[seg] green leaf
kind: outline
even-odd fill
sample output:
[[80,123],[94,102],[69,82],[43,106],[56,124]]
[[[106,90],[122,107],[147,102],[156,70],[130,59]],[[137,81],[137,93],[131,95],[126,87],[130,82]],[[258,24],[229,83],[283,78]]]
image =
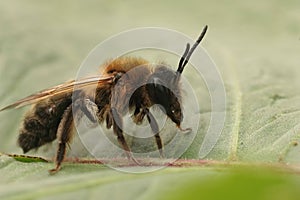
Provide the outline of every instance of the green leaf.
[[45,159],[40,157],[32,156],[23,155],[13,154],[4,154],[0,153],[0,156],[5,155],[13,158],[18,161],[23,162],[49,162]]
[[85,164],[65,164],[63,170],[53,176],[49,175],[47,171],[53,165],[50,163],[24,163],[15,161],[11,158],[1,155],[0,160],[1,177],[0,184],[0,199],[70,199],[74,198],[79,199],[83,198],[96,199],[170,199],[225,199],[223,198],[238,199],[295,199],[299,199],[299,180],[297,175],[291,172],[285,171],[280,171],[271,168],[261,167],[244,167],[240,165],[231,166],[231,169],[222,165],[211,167],[188,167],[184,168],[170,167],[152,173],[132,174],[120,172],[110,169],[101,165]]
[[[210,28],[202,44],[215,62],[223,78],[227,94],[226,121],[223,131],[212,151],[204,158],[206,164],[194,166],[192,159],[180,166],[166,168],[155,172],[142,174],[128,174],[119,172],[99,164],[64,163],[61,171],[53,176],[48,175],[48,170],[54,167],[54,163],[38,162],[41,158],[16,156],[12,158],[4,155],[0,155],[0,199],[87,199],[197,199],[201,198],[220,199],[298,199],[300,151],[300,110],[300,98],[299,94],[300,76],[299,60],[300,44],[299,8],[297,0],[279,1],[265,1],[237,2],[232,0],[203,2],[192,0],[187,2],[179,1],[121,1],[105,2],[87,1],[83,2],[55,1],[51,2],[30,0],[24,1],[0,1],[0,108],[29,94],[74,78],[80,64],[92,48],[105,39],[121,31],[142,26],[159,26],[178,30],[195,39],[204,25],[208,24]],[[198,154],[205,137],[211,115],[211,108],[209,96],[202,81],[192,77],[192,70],[187,69],[187,75],[198,94],[201,111],[200,124],[197,136],[182,158],[199,159]],[[21,155],[21,151],[16,144],[19,127],[26,108],[0,112],[0,152]],[[55,155],[56,143],[29,154],[49,159]],[[79,147],[79,142],[75,140],[69,157],[81,157],[83,147]],[[290,165],[294,171],[286,170]],[[258,167],[252,163],[260,163]],[[266,165],[272,168],[261,167]]]

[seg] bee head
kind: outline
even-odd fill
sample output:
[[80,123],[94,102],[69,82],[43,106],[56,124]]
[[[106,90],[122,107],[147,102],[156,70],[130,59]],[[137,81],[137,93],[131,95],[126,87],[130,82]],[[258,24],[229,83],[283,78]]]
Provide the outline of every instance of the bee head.
[[146,87],[150,99],[153,104],[158,104],[163,112],[175,123],[179,126],[183,118],[181,106],[181,90],[180,85],[178,79],[178,73],[172,70],[168,67],[163,65],[159,65],[155,67],[155,72],[152,74]]
[[199,37],[191,48],[189,43],[187,43],[186,48],[179,62],[177,71],[175,72],[169,68],[164,66],[160,66],[156,67],[155,71],[150,78],[151,83],[147,84],[147,88],[150,98],[155,104],[160,104],[161,108],[170,119],[180,128],[180,125],[183,119],[183,116],[181,104],[180,81],[180,77],[192,54],[197,47],[200,43],[206,33],[208,26],[205,26],[202,32]]

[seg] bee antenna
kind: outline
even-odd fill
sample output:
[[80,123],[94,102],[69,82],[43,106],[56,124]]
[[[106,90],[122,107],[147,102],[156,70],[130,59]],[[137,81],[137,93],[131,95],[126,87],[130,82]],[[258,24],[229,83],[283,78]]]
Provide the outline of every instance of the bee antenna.
[[[178,69],[177,71],[179,71],[180,67],[180,65],[181,67],[190,49],[190,45],[191,44],[187,43],[185,51],[181,58],[179,62]],[[179,72],[181,73],[183,70],[183,69]]]
[[182,72],[184,68],[188,62],[192,54],[197,47],[200,43],[204,37],[207,31],[208,27],[207,25],[203,28],[202,32],[199,37],[194,44],[190,50],[190,45],[188,42],[185,50],[185,51],[179,62],[179,63],[178,67],[177,72],[182,73]]

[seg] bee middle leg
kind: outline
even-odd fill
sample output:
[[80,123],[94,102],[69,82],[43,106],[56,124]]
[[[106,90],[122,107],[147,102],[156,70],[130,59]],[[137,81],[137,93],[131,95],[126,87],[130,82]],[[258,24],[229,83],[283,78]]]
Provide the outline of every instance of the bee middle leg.
[[63,116],[59,124],[57,132],[58,144],[58,148],[57,153],[55,159],[56,167],[53,169],[52,169],[48,171],[52,174],[55,173],[59,171],[61,167],[61,164],[65,157],[66,151],[67,146],[70,141],[72,137],[73,132],[72,129],[74,124],[73,123],[73,118],[72,105],[71,105],[67,107],[67,108],[64,112]]
[[131,160],[137,164],[139,165],[139,164],[134,158],[132,155],[131,151],[127,143],[123,134],[122,125],[123,127],[123,122],[120,114],[115,108],[111,108],[112,124],[114,133],[116,134],[117,138],[117,139],[119,143],[122,147],[126,154],[127,158]]
[[142,112],[144,112],[146,114],[147,118],[148,121],[152,130],[152,131],[154,134],[156,142],[161,158],[164,158],[163,147],[162,141],[160,136],[159,133],[159,129],[158,124],[156,120],[152,114],[149,110],[148,108],[144,108]]

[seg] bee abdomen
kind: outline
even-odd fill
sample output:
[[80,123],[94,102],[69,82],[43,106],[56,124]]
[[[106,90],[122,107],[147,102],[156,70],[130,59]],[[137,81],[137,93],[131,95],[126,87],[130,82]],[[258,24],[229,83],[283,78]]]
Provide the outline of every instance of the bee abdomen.
[[50,134],[50,129],[41,123],[37,118],[33,118],[32,116],[27,116],[25,120],[18,139],[18,143],[21,148],[22,148],[24,153],[25,153],[32,149],[37,148],[41,146],[46,143],[51,142],[55,139],[56,139],[56,133],[55,135],[56,130],[51,132],[55,134]]
[[43,101],[37,104],[26,114],[23,122],[23,126],[21,127],[20,134],[18,138],[18,145],[22,148],[24,153],[28,152],[32,149],[36,149],[45,144],[51,142],[56,139],[57,135],[57,130],[62,117],[63,113],[67,106],[71,104],[72,100],[69,96],[65,98],[61,98],[54,100],[55,99],[50,99],[46,101]]

